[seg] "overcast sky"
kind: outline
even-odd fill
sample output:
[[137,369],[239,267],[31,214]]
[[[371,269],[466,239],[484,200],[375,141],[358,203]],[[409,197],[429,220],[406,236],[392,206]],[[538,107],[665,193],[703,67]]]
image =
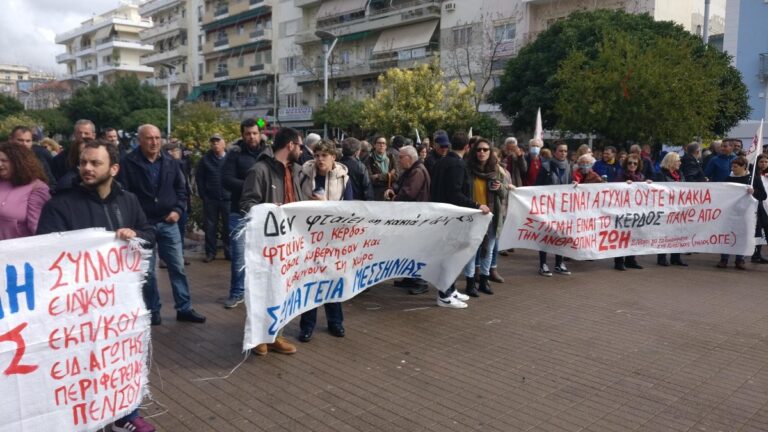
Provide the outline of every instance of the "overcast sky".
[[30,66],[34,70],[43,70],[60,74],[66,73],[65,66],[56,64],[55,55],[65,52],[65,46],[55,44],[55,35],[75,28],[94,15],[99,15],[118,6],[120,0],[1,0],[4,7],[0,17],[0,63]]

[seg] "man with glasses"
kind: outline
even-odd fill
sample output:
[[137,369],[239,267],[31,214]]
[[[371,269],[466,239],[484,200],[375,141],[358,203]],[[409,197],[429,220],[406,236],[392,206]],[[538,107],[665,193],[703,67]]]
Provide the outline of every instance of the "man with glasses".
[[[242,194],[239,204],[241,214],[244,218],[254,205],[269,203],[281,205],[306,199],[299,185],[298,178],[302,168],[297,162],[301,154],[302,139],[298,131],[291,128],[281,128],[275,136],[272,147],[265,148],[257,161],[249,172],[242,189]],[[261,344],[256,347],[254,352],[258,355],[263,356],[270,350],[283,354],[292,354],[296,352],[296,347],[290,343],[278,332],[275,342],[268,344]]]

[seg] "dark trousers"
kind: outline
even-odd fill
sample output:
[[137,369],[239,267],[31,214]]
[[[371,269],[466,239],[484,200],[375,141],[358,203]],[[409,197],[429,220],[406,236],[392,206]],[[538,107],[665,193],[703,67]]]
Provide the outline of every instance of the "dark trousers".
[[[343,313],[341,303],[335,302],[337,303],[328,303],[324,304],[326,317],[329,327],[342,325],[343,321]],[[316,326],[317,318],[317,307],[302,314],[300,320],[300,328],[302,332],[312,332]]]
[[217,234],[217,228],[219,228],[219,234],[225,246],[225,251],[227,251],[229,246],[229,223],[228,219],[230,207],[230,201],[214,200],[206,198],[203,202],[204,224],[203,228],[205,236],[205,251],[206,255],[216,256]]

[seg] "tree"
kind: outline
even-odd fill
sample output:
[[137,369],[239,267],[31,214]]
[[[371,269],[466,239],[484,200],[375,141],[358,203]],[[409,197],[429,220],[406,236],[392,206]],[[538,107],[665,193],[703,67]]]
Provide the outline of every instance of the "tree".
[[0,94],[0,118],[3,118],[15,114],[22,112],[24,109],[24,105],[14,98],[8,95]]
[[72,123],[83,118],[93,121],[99,128],[114,127],[120,129],[129,129],[128,121],[131,114],[135,111],[155,108],[159,109],[167,107],[165,95],[156,88],[148,84],[143,84],[134,76],[117,76],[114,83],[97,86],[93,85],[78,89],[70,99],[62,104],[63,111]]
[[24,113],[17,113],[19,114],[8,115],[1,119],[0,120],[0,140],[4,141],[8,139],[13,128],[17,126],[25,126],[31,128],[37,125],[37,121]]
[[181,140],[187,148],[194,151],[198,155],[205,153],[209,148],[209,138],[216,133],[220,134],[229,143],[235,140],[240,136],[239,123],[233,120],[224,110],[217,108],[206,102],[197,102],[183,105],[175,115],[172,135]]
[[397,134],[412,135],[417,128],[423,137],[437,129],[468,130],[476,113],[471,101],[474,85],[463,86],[456,80],[445,82],[443,74],[437,63],[422,65],[416,68],[407,70],[392,68],[379,77],[380,88],[375,97],[365,100],[362,115],[362,126],[366,129],[388,136]]
[[499,143],[502,134],[499,121],[495,118],[485,113],[477,113],[471,124],[474,135],[478,135],[488,139],[494,142]]
[[665,142],[683,144],[701,132],[708,130],[716,115],[718,95],[716,68],[711,65],[711,55],[698,60],[689,57],[692,43],[659,36],[643,47],[632,43],[628,34],[618,33],[606,37],[594,59],[590,60],[583,52],[575,51],[564,60],[555,78],[561,88],[554,112],[559,116],[558,128],[565,130],[595,133],[617,144],[632,141],[654,142],[660,139]]
[[66,136],[72,133],[73,128],[73,124],[59,108],[47,108],[45,109],[25,111],[25,114],[36,120],[37,124],[42,125],[46,134],[60,134]]
[[327,104],[313,113],[313,121],[316,126],[326,124],[330,127],[341,129],[346,136],[360,136],[360,125],[362,121],[362,112],[364,103],[349,97],[345,97],[340,99],[329,100]]
[[[512,119],[514,129],[533,130],[537,108],[541,107],[544,128],[558,128],[560,118],[554,108],[558,100],[563,80],[557,80],[556,75],[562,63],[575,51],[580,51],[587,61],[595,60],[606,36],[623,32],[640,51],[660,38],[665,38],[688,47],[688,56],[704,67],[711,67],[716,79],[709,84],[718,88],[717,106],[718,113],[707,128],[711,133],[729,129],[749,113],[746,89],[737,70],[730,65],[729,56],[708,48],[695,36],[672,22],[656,21],[649,15],[628,14],[622,11],[599,10],[590,12],[576,12],[557,22],[540,34],[534,42],[521,49],[518,56],[507,62],[500,84],[491,94],[490,100],[501,105],[503,112]],[[655,100],[648,100],[648,107],[658,106]]]
[[161,131],[165,131],[167,123],[167,112],[166,108],[149,108],[147,109],[138,109],[130,113],[122,122],[122,127],[126,130],[134,131],[138,129],[138,127],[144,124],[152,124],[157,126]]

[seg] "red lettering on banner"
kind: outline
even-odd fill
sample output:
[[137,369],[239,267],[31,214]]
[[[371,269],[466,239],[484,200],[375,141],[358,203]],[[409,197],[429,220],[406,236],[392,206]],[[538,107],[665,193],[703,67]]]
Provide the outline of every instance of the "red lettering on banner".
[[303,236],[298,236],[288,241],[274,246],[266,246],[263,248],[262,255],[269,260],[269,264],[274,264],[275,257],[281,262],[296,254],[297,254],[304,249],[304,240]]
[[[95,251],[64,252],[59,255],[48,270],[57,272],[57,279],[50,289],[52,291],[69,284],[61,279],[65,273],[74,273],[74,283],[87,283],[106,280],[124,271],[137,272],[141,271],[141,251],[137,249],[131,249],[126,245],[112,247],[105,253],[99,250]],[[66,272],[64,267],[74,265],[73,271]]]
[[540,195],[538,196],[533,196],[531,199],[531,209],[529,214],[534,215],[544,215],[548,214],[555,213],[555,197],[551,195]]
[[15,352],[9,365],[3,373],[7,376],[17,374],[22,375],[31,373],[38,369],[38,365],[26,365],[20,364],[25,353],[26,347],[25,341],[21,333],[28,324],[29,323],[22,323],[11,330],[0,336],[0,342],[10,342],[16,344]]
[[600,239],[598,250],[602,252],[607,250],[626,249],[629,245],[631,237],[631,231],[607,230],[598,232]]

